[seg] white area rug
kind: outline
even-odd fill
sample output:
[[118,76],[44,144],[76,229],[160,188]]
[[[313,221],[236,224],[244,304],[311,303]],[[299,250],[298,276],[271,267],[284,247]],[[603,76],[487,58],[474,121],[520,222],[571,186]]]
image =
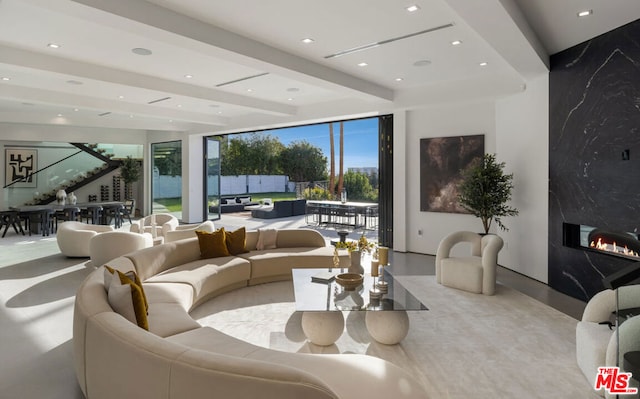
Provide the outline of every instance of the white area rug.
[[301,314],[295,311],[292,282],[279,282],[240,289],[213,299],[194,310],[191,315],[199,322],[256,345],[282,351],[314,353],[361,353],[383,358],[405,369],[423,383],[432,398],[599,398],[579,370],[575,358],[575,332],[576,320],[527,296],[509,288],[499,285],[495,296],[477,295],[437,285],[433,276],[407,276],[402,279],[403,284],[431,310],[422,312],[409,312],[411,327],[407,337],[400,345],[386,346],[372,341],[364,326],[364,312],[345,312],[346,325],[345,332],[334,346],[320,347],[307,343],[300,327]]

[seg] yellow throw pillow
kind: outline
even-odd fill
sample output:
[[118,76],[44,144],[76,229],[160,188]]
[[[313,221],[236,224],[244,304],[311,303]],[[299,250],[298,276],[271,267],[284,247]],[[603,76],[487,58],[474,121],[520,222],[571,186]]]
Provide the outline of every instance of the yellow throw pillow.
[[246,230],[244,226],[232,232],[225,232],[225,236],[226,244],[228,250],[231,255],[237,255],[250,252],[246,250]]
[[109,286],[108,299],[110,306],[118,313],[131,322],[146,330],[149,330],[147,315],[146,303],[143,291],[141,285],[136,284],[135,280],[130,278],[122,272],[116,270],[117,276],[114,274]]
[[225,241],[226,233],[224,227],[214,232],[196,231],[196,236],[197,234],[201,255],[201,259],[230,256],[230,254]]
[[[149,304],[145,293],[142,284],[137,275],[134,271],[130,271],[123,274],[134,282],[140,289],[145,305],[145,309],[148,313]],[[104,265],[105,269],[104,278],[104,283],[107,293],[110,286],[111,280],[115,274],[116,270],[107,265]]]

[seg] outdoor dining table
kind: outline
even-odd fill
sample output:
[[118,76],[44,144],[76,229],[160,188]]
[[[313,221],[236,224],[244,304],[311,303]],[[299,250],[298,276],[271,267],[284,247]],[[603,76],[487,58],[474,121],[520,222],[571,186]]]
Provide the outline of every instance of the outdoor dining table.
[[317,217],[316,221],[318,225],[334,225],[352,227],[355,229],[362,227],[367,228],[368,219],[371,215],[373,210],[377,210],[379,204],[375,203],[348,201],[347,202],[324,200],[307,200],[307,215],[313,215]]

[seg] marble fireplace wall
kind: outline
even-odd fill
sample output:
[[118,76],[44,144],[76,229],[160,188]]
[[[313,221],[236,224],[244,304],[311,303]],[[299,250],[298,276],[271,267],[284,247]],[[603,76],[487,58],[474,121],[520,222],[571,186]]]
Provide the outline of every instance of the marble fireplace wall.
[[628,265],[631,261],[610,256],[563,246],[562,222],[587,225],[614,231],[640,232],[640,19],[636,21],[552,56],[549,80],[549,152],[549,285],[555,289],[585,301],[602,289],[602,278]]

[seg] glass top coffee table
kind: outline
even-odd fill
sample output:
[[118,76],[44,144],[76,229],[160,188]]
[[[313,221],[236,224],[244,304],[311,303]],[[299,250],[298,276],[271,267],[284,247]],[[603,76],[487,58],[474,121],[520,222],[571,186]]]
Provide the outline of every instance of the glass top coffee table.
[[[325,275],[329,272],[336,275],[347,271],[343,269],[336,268],[332,269],[292,269],[296,311],[302,311],[302,328],[311,343],[324,346],[334,344],[344,330],[344,319],[342,311],[366,311],[365,321],[368,332],[377,341],[384,344],[397,344],[408,334],[409,322],[406,310],[424,311],[429,309],[410,292],[385,269],[384,278],[373,277],[369,274],[364,275],[363,284],[351,290],[343,287],[336,280],[315,282],[313,278]],[[374,284],[381,280],[386,282],[386,292],[380,293],[375,291],[371,294]]]

